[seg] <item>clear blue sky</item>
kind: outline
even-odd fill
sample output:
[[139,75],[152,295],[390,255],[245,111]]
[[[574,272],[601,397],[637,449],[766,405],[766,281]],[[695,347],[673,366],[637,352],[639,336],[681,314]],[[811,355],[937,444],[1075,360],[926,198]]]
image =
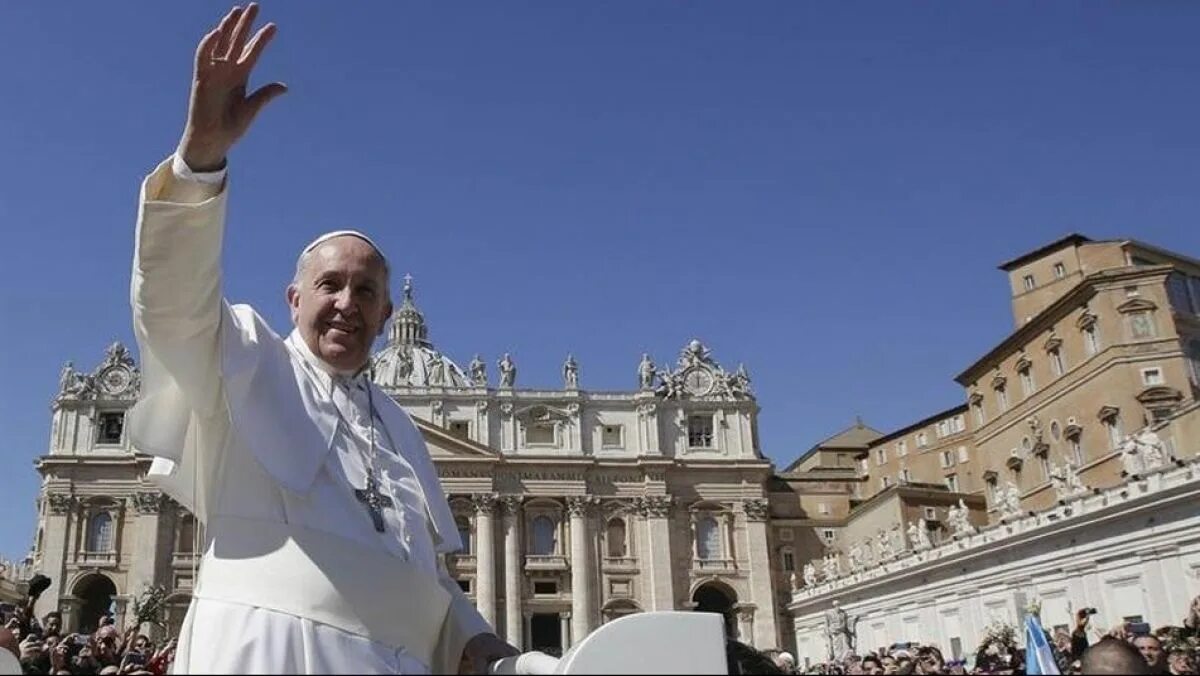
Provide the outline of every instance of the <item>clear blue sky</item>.
[[[405,3],[265,3],[263,17],[281,26],[257,76],[287,81],[292,91],[266,111],[232,157],[232,201],[225,262],[227,296],[256,305],[282,331],[287,325],[282,292],[299,246],[321,231],[352,226],[375,234],[400,272],[411,271],[436,344],[459,362],[513,352],[523,385],[557,386],[563,357],[576,354],[585,388],[631,388],[641,351],[667,362],[695,335],[728,367],[746,361],[760,399],[762,448],[779,464],[861,416],[884,431],[963,401],[952,377],[1010,330],[1006,280],[994,265],[1075,229],[1095,237],[1131,237],[1200,255],[1200,131],[1200,5],[1185,3]],[[38,479],[31,462],[47,450],[50,404],[64,360],[92,368],[113,339],[132,344],[127,294],[137,185],[142,175],[174,148],[183,120],[194,44],[226,8],[220,3],[7,3],[0,5],[0,222],[4,232],[0,417],[1,487],[7,510],[0,522],[0,553],[22,554],[31,542]]]

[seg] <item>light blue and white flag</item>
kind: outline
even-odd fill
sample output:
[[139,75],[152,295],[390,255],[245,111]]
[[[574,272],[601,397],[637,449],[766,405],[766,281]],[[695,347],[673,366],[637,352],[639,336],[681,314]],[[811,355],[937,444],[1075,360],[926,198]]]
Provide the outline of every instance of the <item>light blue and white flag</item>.
[[1044,631],[1041,626],[1039,617],[1033,613],[1026,615],[1025,624],[1026,654],[1026,673],[1030,675],[1056,675],[1060,673]]

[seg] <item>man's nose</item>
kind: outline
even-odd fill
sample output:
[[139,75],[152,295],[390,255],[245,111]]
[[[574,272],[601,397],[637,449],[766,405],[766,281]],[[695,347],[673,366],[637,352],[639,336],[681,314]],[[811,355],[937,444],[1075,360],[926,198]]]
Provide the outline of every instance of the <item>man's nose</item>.
[[340,290],[335,297],[335,309],[344,314],[358,310],[358,306],[351,288],[347,286]]

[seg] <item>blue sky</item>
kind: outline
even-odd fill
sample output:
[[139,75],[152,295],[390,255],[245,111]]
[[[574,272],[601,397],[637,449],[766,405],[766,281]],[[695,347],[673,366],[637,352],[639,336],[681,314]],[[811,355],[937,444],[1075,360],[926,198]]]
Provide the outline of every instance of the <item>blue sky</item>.
[[[225,261],[227,296],[256,305],[280,331],[287,325],[282,292],[298,249],[318,232],[347,226],[367,230],[387,249],[398,272],[412,272],[436,345],[461,363],[512,351],[524,385],[556,386],[567,352],[579,359],[584,388],[630,389],[643,350],[662,364],[695,335],[728,367],[746,362],[761,402],[761,446],[780,465],[861,415],[870,425],[890,430],[963,400],[951,378],[1011,329],[1006,280],[995,264],[1074,230],[1097,238],[1132,237],[1200,256],[1200,131],[1200,5],[1185,3],[404,3],[265,3],[263,16],[281,27],[256,76],[288,82],[292,91],[269,107],[232,156],[232,200]],[[38,478],[31,463],[48,448],[50,404],[64,360],[92,368],[113,339],[132,345],[127,293],[137,186],[142,175],[174,148],[183,122],[194,44],[227,6],[195,3],[2,3],[0,11],[0,225],[5,233],[0,408],[0,488],[9,509],[0,523],[0,553],[22,554],[31,543]]]

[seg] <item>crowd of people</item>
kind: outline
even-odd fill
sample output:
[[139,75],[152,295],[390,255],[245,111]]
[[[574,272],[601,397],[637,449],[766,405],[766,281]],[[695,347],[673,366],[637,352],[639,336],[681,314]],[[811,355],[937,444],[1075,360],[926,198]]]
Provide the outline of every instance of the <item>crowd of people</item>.
[[18,658],[22,673],[39,675],[114,674],[163,676],[168,673],[174,658],[176,641],[171,639],[158,646],[136,626],[120,632],[111,615],[102,617],[95,631],[84,633],[65,633],[61,612],[52,611],[39,618],[33,612],[34,605],[42,592],[50,585],[50,579],[36,574],[30,581],[28,594],[21,604],[0,604],[0,651],[9,651]]
[[[1083,608],[1075,614],[1075,626],[1070,630],[1063,628],[1045,632],[1056,670],[1062,674],[1200,674],[1200,596],[1191,603],[1188,615],[1181,624],[1152,629],[1147,623],[1124,622],[1107,631],[1091,626],[1095,609]],[[838,660],[808,665],[799,665],[791,654],[781,651],[765,651],[758,662],[742,654],[736,661],[731,650],[730,673],[817,674],[1020,674],[1045,672],[1027,668],[1025,648],[1019,646],[1018,633],[1012,626],[997,625],[989,630],[974,654],[964,659],[947,659],[939,648],[931,644],[907,643],[859,654],[849,654]]]

